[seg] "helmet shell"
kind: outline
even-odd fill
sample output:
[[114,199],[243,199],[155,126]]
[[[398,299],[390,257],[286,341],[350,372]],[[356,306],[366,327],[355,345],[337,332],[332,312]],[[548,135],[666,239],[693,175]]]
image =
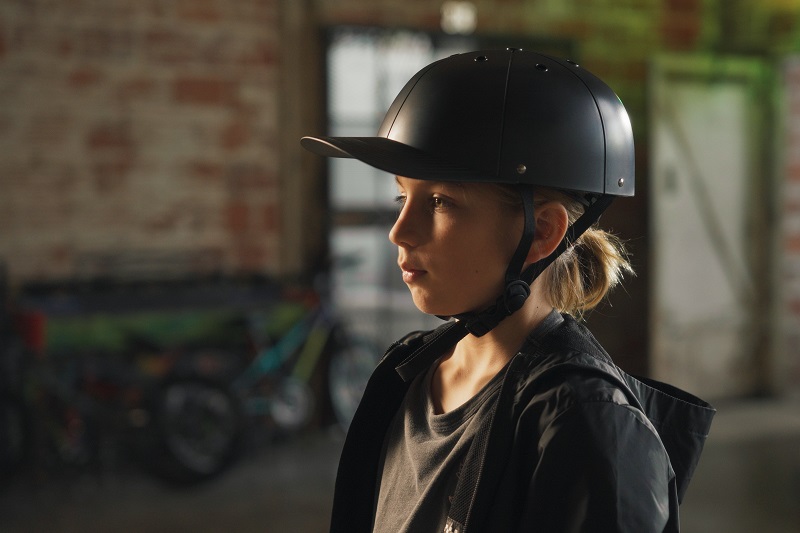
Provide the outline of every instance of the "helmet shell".
[[352,157],[392,174],[418,179],[526,184],[593,193],[626,196],[634,195],[634,145],[631,125],[627,112],[616,94],[602,81],[575,63],[528,51],[509,49],[481,51],[454,55],[428,65],[411,78],[392,103],[375,137],[306,137],[302,141],[303,146],[321,155],[337,157]]

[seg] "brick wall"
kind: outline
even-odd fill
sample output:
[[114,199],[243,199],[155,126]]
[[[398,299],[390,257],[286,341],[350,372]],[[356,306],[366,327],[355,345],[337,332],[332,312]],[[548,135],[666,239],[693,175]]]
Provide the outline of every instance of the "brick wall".
[[278,82],[279,70],[277,1],[153,0],[10,0],[0,3],[0,257],[7,262],[14,281],[103,273],[111,264],[120,269],[148,268],[271,271],[278,270],[281,220],[279,162],[275,139],[278,133]]

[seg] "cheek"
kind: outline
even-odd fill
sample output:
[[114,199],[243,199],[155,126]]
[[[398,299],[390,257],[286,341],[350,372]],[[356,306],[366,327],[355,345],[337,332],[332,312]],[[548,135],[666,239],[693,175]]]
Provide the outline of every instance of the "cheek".
[[495,218],[496,223],[487,237],[494,254],[506,267],[509,264],[520,242],[523,231],[523,225],[522,214],[518,217],[513,217],[507,214],[502,215],[504,216]]
[[455,253],[450,256],[454,283],[456,279],[468,285],[461,290],[467,290],[471,288],[488,287],[492,288],[501,287],[508,264],[514,248],[509,251],[508,239],[500,235],[487,232],[485,235],[475,236],[470,240],[467,246],[460,247],[459,253]]

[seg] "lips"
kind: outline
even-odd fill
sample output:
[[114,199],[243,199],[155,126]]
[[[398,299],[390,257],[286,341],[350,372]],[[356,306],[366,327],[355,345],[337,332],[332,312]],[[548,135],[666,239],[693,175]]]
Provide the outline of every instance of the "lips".
[[412,283],[417,281],[428,272],[415,266],[409,263],[404,262],[399,264],[399,266],[402,271],[402,275],[404,282],[408,283]]

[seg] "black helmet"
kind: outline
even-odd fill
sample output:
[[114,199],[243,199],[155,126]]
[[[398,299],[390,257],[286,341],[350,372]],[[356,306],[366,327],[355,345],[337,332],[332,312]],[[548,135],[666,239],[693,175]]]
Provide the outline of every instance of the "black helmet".
[[390,107],[376,137],[304,137],[301,142],[305,148],[320,155],[332,157],[352,157],[392,174],[413,178],[446,181],[472,181],[527,184],[600,194],[632,196],[634,192],[634,146],[630,120],[620,100],[604,82],[574,63],[533,52],[510,49],[457,54],[433,63],[419,71],[403,88]]
[[[420,70],[394,99],[375,137],[305,137],[300,141],[305,148],[322,156],[355,158],[394,175],[424,180],[520,184],[526,223],[522,238],[506,273],[506,290],[490,309],[458,315],[468,331],[481,336],[522,306],[529,293],[529,284],[600,216],[614,197],[634,195],[634,141],[629,117],[617,95],[602,81],[573,62],[515,49],[457,54],[435,62]],[[521,271],[534,235],[532,186],[552,187],[576,194],[586,203],[586,212],[569,229],[566,238],[552,255]]]

